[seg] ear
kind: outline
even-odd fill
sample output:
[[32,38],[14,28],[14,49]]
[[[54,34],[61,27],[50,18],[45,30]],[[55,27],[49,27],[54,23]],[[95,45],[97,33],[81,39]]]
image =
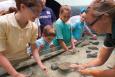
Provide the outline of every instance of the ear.
[[20,10],[25,9],[27,6],[23,4],[20,4]]
[[59,14],[59,17],[62,18],[62,16],[63,15]]

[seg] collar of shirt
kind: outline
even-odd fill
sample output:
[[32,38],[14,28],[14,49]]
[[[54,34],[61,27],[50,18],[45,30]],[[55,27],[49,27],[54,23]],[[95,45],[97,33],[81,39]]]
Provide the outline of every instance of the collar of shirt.
[[[11,19],[13,20],[12,25],[13,23],[13,26],[19,29],[27,29],[32,27],[32,22],[30,21],[28,21],[28,23],[25,28],[21,28],[17,22],[15,17],[15,13],[12,13]],[[31,25],[30,26],[30,24],[31,24]]]

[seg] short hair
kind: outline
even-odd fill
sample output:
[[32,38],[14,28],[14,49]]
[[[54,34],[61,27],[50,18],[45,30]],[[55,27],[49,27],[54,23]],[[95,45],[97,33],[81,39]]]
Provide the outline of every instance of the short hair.
[[18,10],[20,10],[20,5],[23,4],[27,6],[28,7],[32,7],[38,5],[38,3],[41,1],[39,0],[15,0],[16,4]]
[[44,27],[43,31],[43,35],[46,36],[56,36],[55,30],[54,29],[52,25],[48,25]]
[[84,14],[82,13],[86,12],[87,9],[85,8],[80,8],[80,14]]
[[13,7],[10,7],[8,11],[8,13],[12,13],[17,11],[17,8]]
[[61,14],[65,11],[63,10],[70,11],[71,11],[71,7],[67,5],[62,5],[60,9],[60,14]]
[[0,10],[0,16],[5,15],[7,12],[4,10]]

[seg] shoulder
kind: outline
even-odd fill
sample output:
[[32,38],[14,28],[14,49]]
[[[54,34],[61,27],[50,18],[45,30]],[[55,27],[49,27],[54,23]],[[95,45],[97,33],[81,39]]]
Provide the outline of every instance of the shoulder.
[[12,12],[11,14],[7,14],[2,16],[0,16],[0,27],[3,28],[1,27],[6,27],[8,23],[9,24],[13,22],[11,22],[12,20],[12,16],[13,18]]
[[0,16],[0,22],[5,22],[10,19],[11,21],[10,17],[11,19],[11,14],[5,14],[7,15]]
[[52,9],[48,7],[45,7],[46,10],[52,11]]
[[29,21],[29,25],[31,26],[34,31],[39,29],[38,28],[38,27],[36,23],[35,22]]
[[40,39],[36,40],[36,43],[37,47],[44,46],[45,41],[44,40],[42,36]]
[[69,23],[71,23],[72,24],[80,21],[80,16],[78,15],[74,16],[73,16],[69,19]]
[[58,19],[57,20],[54,24],[57,25],[62,25],[63,23],[61,19],[60,18]]

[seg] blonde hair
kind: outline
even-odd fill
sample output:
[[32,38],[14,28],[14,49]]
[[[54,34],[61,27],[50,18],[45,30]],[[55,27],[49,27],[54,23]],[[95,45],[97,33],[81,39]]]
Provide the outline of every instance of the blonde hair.
[[20,10],[20,5],[23,4],[27,6],[28,7],[30,7],[37,6],[39,2],[40,4],[41,0],[15,0],[16,4],[18,10]]
[[44,27],[43,34],[45,36],[55,36],[56,34],[54,29],[52,25],[48,25]]
[[72,12],[71,11],[71,7],[67,5],[62,5],[60,9],[60,14],[62,14],[64,10]]

